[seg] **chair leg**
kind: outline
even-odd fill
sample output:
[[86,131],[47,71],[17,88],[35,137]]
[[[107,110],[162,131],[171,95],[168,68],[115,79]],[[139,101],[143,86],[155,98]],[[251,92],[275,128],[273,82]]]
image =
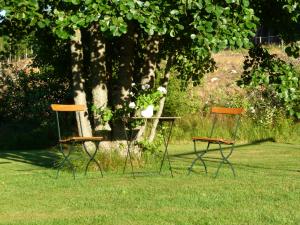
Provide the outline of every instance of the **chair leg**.
[[68,163],[70,166],[72,170],[73,177],[75,180],[75,170],[74,166],[69,159],[69,157],[71,153],[74,149],[73,142],[71,145],[71,149],[70,147],[69,150],[68,154],[65,154],[62,147],[62,144],[59,144],[59,150],[63,156],[64,158],[63,160],[59,165],[57,169],[56,178],[57,180],[60,171],[63,167],[65,163]]
[[236,174],[234,168],[232,164],[228,159],[231,155],[233,151],[234,146],[232,146],[230,151],[226,156],[224,153],[220,143],[219,144],[219,150],[221,154],[221,162],[220,162],[217,170],[214,177],[215,178],[217,177],[220,169],[223,164],[228,164],[230,168],[231,169],[234,176],[235,178],[236,176]]
[[90,153],[87,149],[84,143],[84,141],[82,144],[85,151],[88,155],[90,159],[89,160],[86,166],[85,170],[85,174],[86,176],[87,172],[89,166],[92,161],[96,164],[100,172],[102,177],[103,177],[103,174],[101,166],[97,160],[96,161],[95,157],[99,149],[99,142],[95,142],[96,146],[96,148],[93,154],[90,154]]
[[206,153],[209,148],[210,144],[209,142],[206,149],[207,150],[200,153],[201,154],[197,153],[196,142],[194,139],[193,143],[194,141],[194,151],[197,157],[194,159],[191,165],[188,170],[189,170],[188,174],[190,174],[194,165],[195,165],[196,161],[199,161],[197,160],[201,161],[202,165],[203,164],[205,171],[206,175],[207,173],[207,168],[206,164],[202,158]]

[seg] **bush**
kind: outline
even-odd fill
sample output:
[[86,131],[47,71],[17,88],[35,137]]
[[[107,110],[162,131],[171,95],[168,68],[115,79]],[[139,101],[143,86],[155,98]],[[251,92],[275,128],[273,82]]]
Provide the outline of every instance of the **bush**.
[[172,77],[169,82],[168,88],[168,92],[166,100],[163,114],[166,116],[181,116],[199,111],[200,106],[200,102],[198,97],[194,95],[194,90],[192,86],[193,85],[190,85],[186,87],[182,85],[181,80],[175,77]]
[[[55,117],[50,109],[50,104],[60,102],[68,101],[68,96],[70,96],[70,87],[67,79],[53,74],[51,68],[46,68],[44,71],[35,73],[29,70],[18,70],[15,68],[11,68],[11,74],[5,74],[1,79],[2,87],[0,101],[0,112],[1,140],[0,148],[9,148],[28,149],[48,146],[53,144],[53,140],[57,140],[57,137],[53,138],[56,133]],[[37,143],[37,136],[39,141]]]

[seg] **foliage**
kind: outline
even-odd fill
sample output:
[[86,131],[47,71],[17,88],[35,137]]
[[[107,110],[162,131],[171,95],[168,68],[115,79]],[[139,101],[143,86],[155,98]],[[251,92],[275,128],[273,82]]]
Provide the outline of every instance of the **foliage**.
[[[120,155],[118,151],[114,150],[111,151],[103,152],[101,152],[96,155],[95,159],[100,163],[101,167],[104,171],[115,171],[120,170],[123,168],[125,161],[124,157]],[[74,165],[76,169],[76,172],[81,172],[85,171],[86,164],[88,163],[89,158],[86,153],[82,150],[82,146],[75,146],[76,151],[71,155],[70,159]],[[91,163],[89,168],[89,171],[95,171],[99,174],[99,169],[95,163]],[[67,163],[63,168],[64,169],[62,170],[71,171],[71,169]],[[59,165],[63,160],[63,157],[59,158],[58,158],[55,164]],[[133,159],[135,165],[140,163],[135,159]]]
[[95,113],[99,115],[100,115],[100,122],[103,126],[104,125],[108,122],[113,118],[113,114],[112,110],[108,107],[102,107],[98,108],[94,105],[93,105],[91,110]]
[[299,57],[299,45],[297,42],[300,36],[299,30],[300,14],[300,5],[298,0],[262,0],[258,1],[254,0],[250,0],[250,7],[254,9],[255,14],[259,19],[262,26],[272,29],[279,35],[284,42],[288,44],[286,48],[286,53],[290,56]]
[[[139,36],[157,37],[161,37],[161,56],[174,52],[181,53],[181,59],[190,63],[182,63],[182,68],[186,67],[188,74],[188,78],[192,76],[196,79],[198,72],[203,70],[199,67],[202,63],[196,64],[193,62],[202,62],[210,59],[210,51],[219,51],[228,47],[248,47],[250,44],[249,37],[254,36],[257,20],[249,6],[249,0],[237,1],[214,1],[210,0],[198,2],[194,0],[190,1],[177,1],[175,4],[172,0],[164,1],[153,0],[144,2],[132,0],[120,1],[101,1],[101,5],[97,0],[82,1],[72,0],[62,0],[53,2],[35,1],[22,1],[14,0],[3,3],[2,8],[7,11],[3,24],[3,30],[7,33],[12,32],[11,27],[16,24],[28,33],[33,30],[37,32],[41,30],[49,30],[62,40],[71,39],[75,29],[85,29],[96,23],[99,25],[99,30],[110,40],[114,37],[122,36],[127,33],[129,24],[134,24],[140,28]],[[198,66],[191,68],[191,63]]]
[[199,111],[200,106],[200,102],[191,83],[188,86],[185,81],[182,85],[182,80],[176,76],[172,76],[172,77],[168,86],[168,95],[167,95],[163,114],[165,115],[180,116],[184,116],[192,114],[198,111]]
[[268,51],[260,47],[256,47],[249,51],[249,56],[247,56],[244,65],[245,70],[240,81],[237,83],[242,86],[258,87],[264,92],[268,95],[267,93],[272,93],[272,97],[279,100],[282,105],[291,116],[295,116],[300,119],[300,110],[299,106],[300,100],[300,90],[299,75],[291,64],[288,64],[274,55],[269,54]]
[[96,106],[92,106],[92,111],[100,115],[101,123],[104,124],[111,121],[121,119],[129,116],[139,111],[146,109],[150,105],[157,107],[160,99],[167,93],[166,89],[162,87],[155,89],[151,89],[149,84],[143,85],[137,85],[133,83],[131,92],[130,93],[131,99],[123,102],[123,107],[118,108],[114,110],[109,107],[103,107],[97,108]]
[[[238,133],[238,143],[249,143],[267,139],[271,141],[282,143],[290,143],[299,141],[300,124],[295,123],[292,119],[287,118],[280,110],[276,111],[271,108],[259,108],[255,109],[256,114],[250,109],[242,119]],[[212,125],[210,114],[203,115],[199,113],[193,114],[181,118],[176,124],[172,133],[172,143],[180,144],[181,143],[190,143],[193,136],[208,136]],[[220,126],[216,128],[216,136],[225,137],[229,137],[230,134]]]
[[253,123],[269,129],[278,126],[278,120],[287,119],[285,113],[286,112],[282,105],[281,100],[276,97],[276,93],[272,89],[250,88],[247,92],[247,100],[249,103],[248,111],[247,112],[248,117],[252,119]]
[[157,107],[159,102],[161,98],[167,94],[167,90],[163,87],[159,87],[156,89],[152,89],[149,84],[144,84],[146,85],[141,85],[141,88],[138,87],[138,85],[133,85],[132,91],[131,93],[132,101],[130,102],[137,102],[131,105],[135,105],[135,108],[138,109],[142,110],[146,108],[150,105]]
[[142,151],[144,155],[147,154],[154,156],[158,156],[160,157],[162,152],[161,149],[161,147],[163,143],[163,138],[162,134],[158,133],[156,136],[155,140],[152,142],[146,139],[138,141],[137,144]]
[[12,74],[1,77],[2,82],[5,87],[0,99],[1,106],[0,111],[0,115],[1,121],[9,121],[22,122],[29,121],[38,124],[44,123],[50,119],[51,115],[49,105],[56,102],[61,102],[69,96],[70,96],[70,89],[68,80],[61,77],[56,77],[54,74],[50,75],[53,72],[51,68],[46,69],[45,71],[37,72],[22,70],[15,70],[13,67]]
[[176,63],[173,66],[173,71],[174,69],[177,73],[176,79],[180,79],[181,81],[181,88],[184,89],[192,82],[193,86],[196,86],[200,84],[204,74],[214,71],[216,67],[215,61],[213,59],[209,53],[206,57],[200,56],[199,56],[192,51],[184,51],[186,52],[181,52],[176,55],[175,59]]

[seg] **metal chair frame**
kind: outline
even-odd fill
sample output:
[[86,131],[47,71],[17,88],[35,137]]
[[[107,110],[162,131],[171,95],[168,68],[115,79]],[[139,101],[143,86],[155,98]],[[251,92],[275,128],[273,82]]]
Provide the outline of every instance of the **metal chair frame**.
[[[55,110],[56,117],[59,145],[59,150],[63,157],[63,159],[58,166],[57,171],[56,178],[58,178],[59,172],[67,162],[69,164],[72,170],[73,177],[75,180],[75,167],[73,163],[71,162],[69,158],[72,153],[75,149],[74,147],[76,142],[77,143],[81,143],[82,146],[86,154],[88,155],[89,159],[85,169],[85,174],[86,176],[87,172],[89,166],[92,161],[96,164],[103,178],[103,174],[102,169],[100,164],[95,158],[99,150],[99,145],[103,138],[101,137],[85,137],[83,136],[83,132],[81,118],[79,114],[81,112],[85,111],[85,106],[83,105],[68,105],[56,104],[52,104],[51,107],[54,112]],[[59,116],[59,112],[75,112],[77,118],[79,118],[79,136],[63,139],[62,139],[60,123]],[[96,146],[95,151],[92,153],[89,152],[85,144],[85,142],[89,142],[88,141],[94,142]],[[70,145],[70,147],[68,153],[66,154],[63,149],[63,144]]]
[[[214,107],[210,110],[213,115],[213,119],[212,126],[209,137],[193,137],[192,139],[194,146],[194,152],[196,156],[188,170],[189,170],[188,174],[190,174],[196,162],[199,161],[203,164],[206,175],[207,173],[207,166],[204,160],[204,156],[209,150],[211,144],[218,144],[218,150],[221,156],[219,165],[215,174],[215,179],[218,175],[219,171],[223,164],[228,164],[235,178],[236,174],[234,168],[232,164],[229,160],[229,158],[232,154],[234,149],[238,128],[240,124],[241,116],[244,111],[242,108],[228,108],[218,107]],[[221,114],[230,115],[235,115],[235,124],[233,130],[233,135],[232,140],[225,140],[221,138],[213,138],[213,136],[217,121],[217,117]],[[203,142],[207,142],[207,146],[205,150],[198,152],[197,149],[197,141]],[[221,145],[226,145],[230,146],[229,152],[225,153]]]

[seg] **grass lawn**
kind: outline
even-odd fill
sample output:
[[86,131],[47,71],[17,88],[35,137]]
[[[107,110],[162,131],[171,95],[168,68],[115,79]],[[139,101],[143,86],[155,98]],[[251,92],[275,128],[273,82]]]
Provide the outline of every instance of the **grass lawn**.
[[212,178],[218,164],[208,159],[208,176],[203,171],[200,165],[194,174],[187,176],[187,168],[191,162],[192,156],[192,145],[170,145],[170,152],[175,178],[170,177],[166,167],[162,176],[145,169],[140,169],[137,178],[133,179],[129,174],[121,175],[121,172],[105,172],[101,179],[98,172],[90,172],[87,177],[80,173],[73,179],[71,173],[62,172],[58,179],[55,179],[56,171],[50,168],[56,155],[52,151],[46,150],[21,152],[15,151],[5,152],[0,150],[0,224],[35,224],[39,225],[48,224],[68,224],[72,225],[81,224],[171,224],[181,225],[196,224],[283,224],[300,224],[300,144],[284,144],[266,142],[262,143],[238,146],[231,159],[236,170],[237,178],[233,177],[231,172],[227,167],[223,166],[217,179]]

